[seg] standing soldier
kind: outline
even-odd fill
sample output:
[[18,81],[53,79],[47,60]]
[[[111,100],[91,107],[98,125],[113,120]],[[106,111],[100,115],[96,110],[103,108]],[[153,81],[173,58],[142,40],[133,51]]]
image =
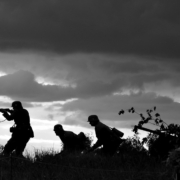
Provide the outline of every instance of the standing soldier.
[[32,128],[30,124],[30,119],[28,111],[25,109],[23,107],[20,101],[14,101],[12,104],[12,106],[13,110],[7,109],[4,110],[3,115],[8,121],[14,120],[14,124],[13,127],[10,128],[10,133],[11,131],[12,135],[10,139],[7,143],[4,148],[3,154],[9,156],[15,149],[15,155],[18,156],[22,156],[24,150],[26,146],[26,145],[30,139],[30,138],[34,137],[34,134]]
[[92,151],[96,150],[98,147],[103,146],[102,150],[101,148],[103,154],[106,155],[113,155],[115,153],[121,142],[121,139],[113,133],[113,131],[106,125],[101,122],[100,121],[97,115],[90,115],[88,118],[88,123],[89,121],[90,125],[95,127],[95,132],[97,139],[96,143],[89,149],[89,152]]

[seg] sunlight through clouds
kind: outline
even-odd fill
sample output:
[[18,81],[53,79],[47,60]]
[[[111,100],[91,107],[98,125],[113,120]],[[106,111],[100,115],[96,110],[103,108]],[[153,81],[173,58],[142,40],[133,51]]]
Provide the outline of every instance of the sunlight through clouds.
[[1,71],[0,72],[0,77],[5,76],[3,75],[7,75],[8,74]]
[[35,79],[39,84],[46,85],[58,85],[64,87],[69,87],[73,85],[70,85],[67,81],[59,80],[53,80],[53,81],[48,79],[47,77],[47,79],[43,77],[36,77],[36,79]]

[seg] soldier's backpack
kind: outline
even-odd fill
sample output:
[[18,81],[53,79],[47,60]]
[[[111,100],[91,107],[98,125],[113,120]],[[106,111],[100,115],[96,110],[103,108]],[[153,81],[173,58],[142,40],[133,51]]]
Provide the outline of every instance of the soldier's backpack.
[[120,138],[123,137],[124,133],[119,130],[115,128],[111,128],[111,130],[114,134]]
[[79,141],[84,142],[86,139],[86,137],[84,133],[82,132],[81,131],[78,135],[78,137]]
[[78,141],[79,149],[81,150],[85,150],[89,148],[90,148],[91,144],[91,142],[89,138],[82,132],[81,131],[78,135]]

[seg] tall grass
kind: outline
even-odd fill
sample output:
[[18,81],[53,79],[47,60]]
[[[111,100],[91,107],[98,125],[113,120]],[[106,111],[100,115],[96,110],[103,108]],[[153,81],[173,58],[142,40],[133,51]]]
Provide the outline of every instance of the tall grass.
[[147,155],[143,153],[134,152],[134,153],[125,152],[117,154],[112,157],[106,157],[98,155],[91,153],[86,154],[82,154],[79,152],[74,152],[72,153],[66,152],[58,154],[52,150],[35,150],[34,157],[27,153],[25,158],[19,158],[15,157],[9,158],[5,158],[1,157],[0,164],[0,180],[9,180],[7,179],[14,180],[66,180],[122,180],[169,180],[173,179],[172,177],[171,170],[167,168],[165,163],[160,160],[155,158],[151,158]]
[[[127,138],[120,146],[115,156],[106,157],[99,154],[99,150],[95,153],[82,153],[82,150],[78,150],[75,152],[70,152],[66,149],[62,148],[61,152],[58,152],[53,149],[44,150],[42,149],[34,149],[34,152],[25,152],[25,158],[16,157],[12,155],[11,157],[4,157],[0,154],[0,180],[173,180],[173,167],[167,167],[166,162],[161,159],[149,156],[147,151],[142,145],[137,136],[132,137],[134,138]],[[91,138],[85,147],[85,151],[91,144]]]

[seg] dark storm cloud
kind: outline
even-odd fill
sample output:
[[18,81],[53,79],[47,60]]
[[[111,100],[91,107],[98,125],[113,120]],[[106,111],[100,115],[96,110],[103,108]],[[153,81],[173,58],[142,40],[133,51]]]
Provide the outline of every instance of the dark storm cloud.
[[139,62],[135,62],[138,60],[136,59],[128,60],[128,58],[124,61],[119,59],[119,62],[117,59],[113,61],[113,58],[111,57],[110,56],[109,60],[98,61],[98,59],[95,59],[97,60],[93,62],[93,66],[100,69],[100,70],[105,71],[110,74],[120,74],[118,73],[126,74],[130,74],[147,73],[155,73],[162,69],[156,64],[150,63],[144,62],[146,63],[141,62],[139,58]]
[[39,84],[35,81],[35,78],[33,74],[29,72],[21,70],[12,74],[11,74],[0,77],[0,83],[1,85],[0,90],[0,94],[4,96],[7,96],[13,99],[16,99],[28,101],[50,101],[63,99],[63,100],[67,98],[72,97],[71,92],[70,92],[66,89],[61,88],[61,91],[60,88],[61,87],[48,85],[47,86]]
[[84,83],[78,84],[78,87],[76,88],[67,87],[63,87],[55,85],[43,85],[36,82],[34,74],[31,73],[27,71],[22,70],[11,74],[0,77],[0,95],[3,96],[7,96],[13,99],[17,99],[21,100],[34,102],[55,101],[64,100],[72,98],[86,98],[92,96],[96,96],[100,95],[100,96],[108,94],[118,87],[118,84],[114,83],[114,82],[110,84],[96,81],[94,82]]
[[[77,85],[76,87],[64,87],[56,85],[43,85],[36,82],[34,74],[30,73],[31,72],[21,70],[14,73],[10,74],[0,77],[0,96],[7,96],[13,99],[17,99],[25,101],[34,102],[56,101],[65,100],[73,98],[88,98],[109,95],[117,91],[121,91],[121,88],[127,87],[130,88],[136,88],[143,89],[143,83],[146,79],[146,82],[151,82],[153,78],[153,82],[156,82],[154,77],[150,77],[148,81],[148,75],[144,78],[140,76],[136,83],[133,83],[135,77],[117,77],[116,79],[109,81],[105,80],[87,79],[83,79],[76,81]],[[157,77],[157,81],[168,77],[163,76],[161,77]]]
[[158,83],[167,80],[171,81],[172,77],[170,74],[163,74],[159,73],[153,74],[142,74],[142,73],[134,75],[134,73],[130,74],[131,75],[125,74],[126,75],[120,74],[115,77],[110,78],[107,73],[107,78],[103,76],[104,77],[97,77],[95,73],[91,72],[89,79],[87,75],[82,73],[81,77],[75,81],[76,85],[75,87],[69,86],[65,87],[58,85],[47,85],[39,84],[35,79],[35,75],[28,71],[23,70],[10,74],[0,77],[0,95],[9,97],[15,100],[18,99],[26,102],[38,102],[57,101],[61,101],[70,99],[75,98],[80,98],[85,99],[95,97],[102,97],[117,92],[123,92],[124,88],[131,89],[136,89],[140,91],[144,91],[144,83]]
[[0,11],[0,37],[1,39],[0,44],[1,50],[18,49],[33,49],[52,50],[60,53],[79,52],[107,52],[139,54],[162,56],[179,57],[180,35],[180,12],[178,8],[180,4],[178,0],[171,1],[167,0],[136,0],[138,1],[131,0],[127,1],[121,0],[113,0],[109,1],[105,0],[80,0],[76,1],[68,0],[30,0],[20,0],[16,1],[8,0],[1,0],[0,3],[1,6]]

